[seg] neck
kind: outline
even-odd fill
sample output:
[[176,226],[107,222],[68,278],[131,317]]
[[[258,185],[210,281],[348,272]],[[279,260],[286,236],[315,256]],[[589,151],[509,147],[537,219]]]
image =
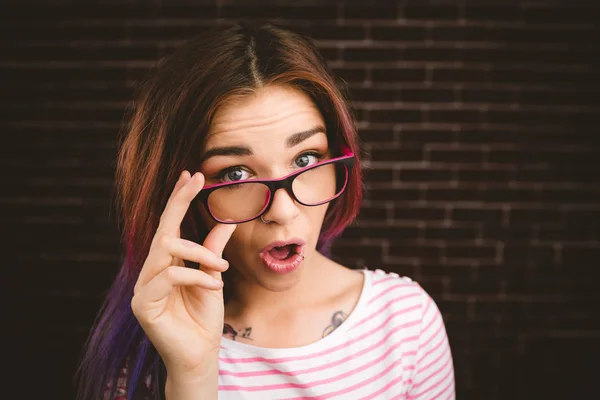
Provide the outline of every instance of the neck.
[[249,319],[260,318],[264,320],[274,319],[283,314],[290,315],[290,310],[300,311],[300,309],[319,302],[317,295],[326,296],[328,291],[326,282],[330,282],[329,276],[333,276],[335,263],[316,251],[309,258],[305,259],[303,268],[294,284],[288,289],[271,290],[234,272],[232,282],[233,293],[226,305],[226,317]]

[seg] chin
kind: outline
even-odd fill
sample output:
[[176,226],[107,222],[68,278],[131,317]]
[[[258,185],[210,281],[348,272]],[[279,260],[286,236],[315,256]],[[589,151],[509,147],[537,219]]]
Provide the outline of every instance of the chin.
[[283,278],[260,277],[258,283],[261,286],[265,289],[272,292],[285,292],[290,290],[294,288],[298,284],[300,280],[300,276],[295,274],[297,276],[287,276]]

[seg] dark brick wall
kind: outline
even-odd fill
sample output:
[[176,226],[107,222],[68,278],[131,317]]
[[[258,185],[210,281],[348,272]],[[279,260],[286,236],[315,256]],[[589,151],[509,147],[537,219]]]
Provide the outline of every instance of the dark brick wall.
[[431,293],[444,315],[455,361],[458,397],[462,399],[576,398],[592,387],[600,329],[597,283],[600,254],[600,147],[596,121],[600,107],[599,65],[600,9],[596,3],[541,1],[509,5],[505,3],[420,2],[361,5],[357,2],[290,2],[296,6],[259,6],[251,2],[229,1],[190,6],[184,1],[111,1],[100,7],[54,1],[5,4],[0,13],[0,128],[3,140],[0,156],[3,186],[0,211],[10,298],[5,310],[16,319],[6,329],[22,357],[13,370],[28,382],[20,398],[73,398],[70,383],[78,353],[105,291],[118,268],[118,235],[110,202],[116,134],[134,83],[156,60],[186,38],[226,19],[251,16],[281,18],[290,26],[312,35],[335,71],[347,81],[353,95],[366,155],[368,193],[358,223],[350,228],[335,247],[336,258],[350,266],[380,268],[410,276]]

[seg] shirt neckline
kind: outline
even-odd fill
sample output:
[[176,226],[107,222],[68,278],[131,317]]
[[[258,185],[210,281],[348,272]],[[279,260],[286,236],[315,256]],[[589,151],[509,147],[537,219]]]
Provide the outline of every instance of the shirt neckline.
[[329,335],[314,342],[303,346],[287,348],[271,348],[255,346],[250,344],[238,342],[224,337],[221,338],[221,351],[231,351],[249,356],[270,357],[287,357],[307,354],[322,350],[338,342],[348,330],[363,313],[367,299],[372,283],[372,278],[369,270],[365,268],[360,271],[363,273],[363,285],[359,299],[356,305],[346,320]]

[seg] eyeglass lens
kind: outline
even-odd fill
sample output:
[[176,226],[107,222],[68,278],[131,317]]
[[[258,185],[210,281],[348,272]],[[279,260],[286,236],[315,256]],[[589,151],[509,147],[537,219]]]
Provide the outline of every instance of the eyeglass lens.
[[[270,198],[270,190],[268,186],[262,183],[254,182],[246,182],[244,183],[224,186],[212,192],[208,198],[208,209],[216,219],[223,221],[228,220],[243,221],[255,218],[263,212]],[[346,186],[348,175],[346,166],[341,163],[329,163],[304,171],[294,179],[292,187],[293,193],[300,202],[306,205],[316,205],[328,202],[340,194]]]

